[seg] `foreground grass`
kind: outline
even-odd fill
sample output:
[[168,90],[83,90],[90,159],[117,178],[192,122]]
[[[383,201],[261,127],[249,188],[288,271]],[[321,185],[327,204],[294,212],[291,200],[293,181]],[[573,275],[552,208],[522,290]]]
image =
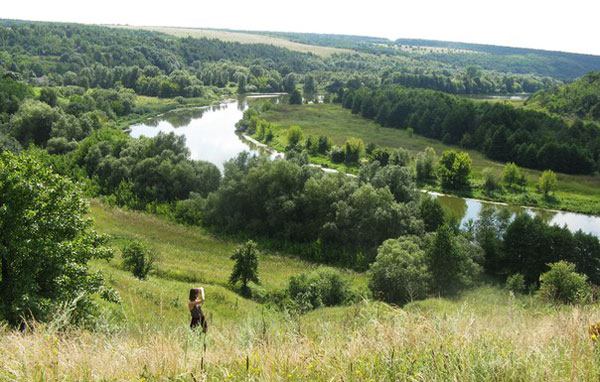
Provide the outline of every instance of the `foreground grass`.
[[[337,145],[342,145],[349,136],[362,139],[365,144],[374,143],[381,147],[404,148],[413,154],[422,151],[427,147],[433,147],[438,155],[445,150],[456,149],[468,152],[473,162],[472,191],[457,195],[504,202],[517,205],[526,205],[600,215],[600,177],[562,174],[558,174],[558,187],[553,198],[547,199],[535,188],[541,172],[536,170],[523,169],[528,183],[525,192],[512,193],[506,192],[489,195],[484,191],[482,169],[489,168],[499,176],[505,164],[487,159],[479,152],[445,144],[439,141],[414,134],[410,134],[407,130],[382,127],[372,121],[353,114],[348,110],[334,104],[287,105],[283,104],[265,113],[262,116],[274,124],[274,132],[275,138],[270,145],[279,150],[283,150],[286,144],[285,132],[290,125],[299,125],[303,129],[305,136],[312,135],[316,136],[323,135],[328,136]],[[315,164],[323,164],[347,172],[356,173],[358,168],[334,164],[327,157],[315,156],[310,159]],[[444,191],[437,185],[424,186],[432,191]]]
[[[147,281],[139,281],[120,269],[118,257],[110,262],[94,262],[93,267],[102,271],[108,283],[121,294],[121,305],[104,303],[102,315],[95,330],[76,328],[56,330],[63,314],[57,314],[55,322],[36,326],[23,334],[0,325],[0,381],[181,381],[428,381],[597,381],[600,377],[600,351],[588,336],[587,327],[600,320],[600,306],[547,306],[528,296],[511,297],[502,289],[483,286],[455,299],[434,298],[408,304],[403,309],[365,300],[351,306],[319,309],[302,316],[279,311],[238,296],[226,282],[232,264],[227,257],[238,243],[218,238],[201,229],[172,224],[154,216],[111,208],[93,199],[91,215],[98,231],[111,235],[111,245],[118,247],[124,239],[140,239],[159,250],[161,255],[157,270]],[[261,256],[259,269],[264,289],[281,288],[290,274],[309,270],[315,266],[295,259],[271,254]],[[189,317],[185,304],[188,288],[200,284],[206,288],[207,300],[205,307],[210,325],[206,337],[187,329]],[[365,283],[364,275],[350,274],[356,284]]]
[[505,292],[492,288],[480,288],[456,300],[432,299],[410,304],[401,310],[384,304],[365,301],[349,307],[319,309],[303,316],[293,316],[270,311],[250,312],[236,320],[214,323],[205,339],[182,326],[173,326],[156,330],[141,326],[134,330],[111,332],[93,332],[77,329],[57,332],[44,325],[24,334],[0,328],[0,380],[25,381],[364,381],[597,381],[600,376],[600,351],[587,335],[588,325],[600,320],[599,307],[571,307],[553,308],[538,304],[529,297],[509,298]]

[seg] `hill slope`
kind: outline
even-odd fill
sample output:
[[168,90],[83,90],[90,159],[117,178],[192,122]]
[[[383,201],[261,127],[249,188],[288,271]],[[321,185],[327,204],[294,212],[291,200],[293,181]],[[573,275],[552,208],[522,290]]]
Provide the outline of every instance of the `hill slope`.
[[[588,326],[600,320],[599,306],[554,308],[539,303],[529,296],[510,297],[500,288],[484,287],[473,290],[454,300],[435,298],[408,304],[402,309],[376,302],[363,301],[352,306],[319,309],[302,316],[276,311],[239,297],[220,283],[229,269],[223,256],[236,243],[217,240],[201,230],[174,225],[148,215],[123,211],[92,202],[92,215],[98,230],[112,235],[115,244],[124,239],[134,237],[161,248],[163,258],[159,267],[173,269],[177,263],[192,275],[206,272],[207,301],[205,308],[211,321],[208,336],[202,337],[187,330],[187,314],[184,303],[185,293],[190,283],[153,275],[148,281],[138,281],[118,268],[117,261],[97,265],[110,283],[120,291],[124,303],[111,309],[127,323],[124,327],[113,327],[110,320],[95,331],[74,328],[58,332],[51,326],[38,325],[34,331],[19,334],[0,326],[0,380],[23,381],[37,380],[100,381],[263,381],[359,381],[382,380],[415,381],[568,381],[594,381],[600,372],[597,349],[588,336]],[[261,259],[263,280],[266,288],[278,285],[285,273],[297,272],[308,267],[307,263],[267,256]]]
[[589,73],[570,84],[555,88],[549,89],[536,93],[527,103],[531,105],[538,105],[547,109],[552,112],[564,115],[573,116],[590,119],[600,120],[600,71]]

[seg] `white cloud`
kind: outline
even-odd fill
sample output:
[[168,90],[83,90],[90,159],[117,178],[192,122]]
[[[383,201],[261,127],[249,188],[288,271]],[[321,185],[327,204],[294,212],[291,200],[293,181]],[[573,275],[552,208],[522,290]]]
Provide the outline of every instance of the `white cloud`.
[[230,0],[226,1],[186,0],[144,0],[107,0],[99,1],[65,0],[41,1],[21,0],[2,5],[0,17],[16,19],[77,22],[86,23],[174,26],[348,34],[396,38],[405,37],[469,42],[566,51],[600,55],[597,26],[600,15],[600,2],[588,0],[557,1],[553,0],[505,0],[501,2],[480,0],[353,1],[306,0],[290,2],[270,0]]

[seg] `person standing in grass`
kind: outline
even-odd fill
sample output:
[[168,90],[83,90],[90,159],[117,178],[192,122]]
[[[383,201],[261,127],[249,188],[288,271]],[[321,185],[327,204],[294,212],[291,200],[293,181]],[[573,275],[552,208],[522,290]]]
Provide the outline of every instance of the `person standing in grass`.
[[201,286],[200,288],[194,288],[190,289],[188,307],[190,311],[191,315],[191,319],[190,328],[195,330],[198,326],[202,326],[202,332],[205,333],[207,332],[207,324],[206,319],[200,307],[205,303],[205,295],[204,290]]

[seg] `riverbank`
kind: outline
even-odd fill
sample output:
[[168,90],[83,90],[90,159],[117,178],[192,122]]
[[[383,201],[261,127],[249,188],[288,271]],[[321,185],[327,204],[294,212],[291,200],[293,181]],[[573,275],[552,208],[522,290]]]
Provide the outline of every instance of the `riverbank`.
[[[337,145],[343,145],[348,136],[362,139],[365,144],[373,143],[381,147],[397,148],[401,146],[414,155],[428,147],[434,148],[439,157],[444,150],[454,149],[468,152],[473,161],[473,170],[470,190],[461,192],[445,190],[438,184],[425,184],[421,186],[428,191],[444,193],[457,196],[505,203],[517,206],[534,207],[596,215],[600,215],[600,177],[562,174],[558,174],[558,186],[552,198],[546,198],[537,189],[537,181],[542,172],[536,170],[522,169],[528,184],[522,191],[516,192],[505,191],[488,194],[483,187],[484,181],[482,171],[487,168],[500,177],[504,164],[487,159],[479,152],[441,143],[435,140],[412,134],[409,131],[382,127],[371,121],[354,114],[338,105],[330,104],[314,104],[310,105],[280,105],[262,114],[261,117],[272,123],[273,139],[268,146],[283,152],[285,145],[285,132],[290,125],[299,125],[303,130],[305,136],[327,136]],[[328,157],[314,155],[310,158],[312,163],[354,174],[358,173],[358,167],[332,163]]]

